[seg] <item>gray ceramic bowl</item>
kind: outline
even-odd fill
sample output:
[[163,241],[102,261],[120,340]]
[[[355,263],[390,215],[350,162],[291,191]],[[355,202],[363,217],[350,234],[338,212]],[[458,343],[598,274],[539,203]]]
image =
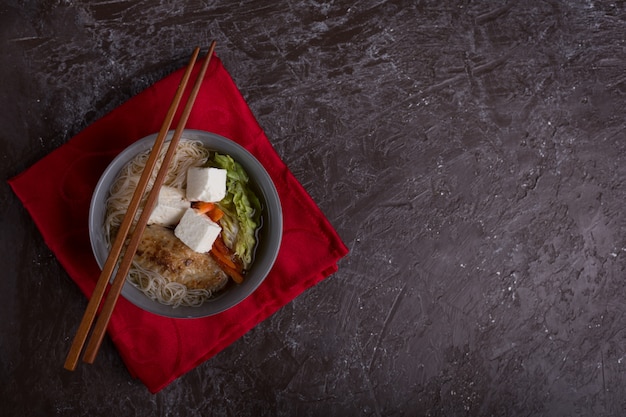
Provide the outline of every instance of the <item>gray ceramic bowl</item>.
[[[243,283],[239,285],[232,285],[212,299],[207,301],[198,307],[171,307],[150,299],[128,281],[123,285],[122,296],[141,309],[160,315],[175,318],[200,318],[220,313],[238,304],[256,290],[266,277],[273,265],[278,253],[282,237],[282,209],[276,189],[269,175],[260,163],[245,149],[233,141],[212,133],[194,130],[185,130],[182,139],[199,140],[208,148],[231,156],[244,167],[252,180],[254,188],[263,206],[263,223],[258,233],[258,242],[253,263],[250,268]],[[92,248],[98,264],[102,269],[109,252],[103,237],[103,226],[105,215],[105,204],[111,186],[121,168],[137,154],[151,148],[157,135],[155,134],[137,141],[127,148],[111,162],[99,180],[91,201],[89,217],[89,231]]]

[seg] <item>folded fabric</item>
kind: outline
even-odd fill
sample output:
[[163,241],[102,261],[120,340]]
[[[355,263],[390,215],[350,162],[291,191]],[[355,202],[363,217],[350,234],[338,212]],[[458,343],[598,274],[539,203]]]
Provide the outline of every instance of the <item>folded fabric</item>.
[[[108,332],[130,373],[141,380],[152,393],[158,392],[178,377],[215,355],[300,294],[337,270],[337,261],[349,252],[331,225],[276,153],[220,60],[213,57],[186,127],[216,133],[236,141],[251,152],[264,166],[274,181],[281,200],[284,218],[283,238],[279,254],[271,273],[257,290],[240,304],[220,314],[200,319],[170,319],[143,311],[121,297],[110,322]],[[34,220],[46,243],[87,298],[91,296],[100,272],[90,248],[88,218],[90,199],[101,174],[115,156],[134,141],[158,131],[182,75],[182,69],[161,80],[100,119],[21,174],[8,181]],[[67,317],[77,325],[81,317]]]

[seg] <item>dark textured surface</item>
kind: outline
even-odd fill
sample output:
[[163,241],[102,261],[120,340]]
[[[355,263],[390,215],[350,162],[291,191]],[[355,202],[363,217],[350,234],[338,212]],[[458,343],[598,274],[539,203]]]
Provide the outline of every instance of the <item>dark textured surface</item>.
[[0,415],[57,416],[103,415],[172,416],[226,415],[329,416],[363,415],[498,416],[626,416],[626,136],[626,7],[623,2],[557,1],[496,2],[380,1],[123,1],[3,1],[0,7],[0,147],[2,179],[18,174],[116,106],[186,62],[192,47],[217,39],[217,51],[280,155],[326,214],[351,251],[336,274],[301,296],[221,353],[154,396],[128,374],[112,344],[106,340],[95,364],[67,373],[61,366],[86,302],[46,246],[34,224],[6,183],[0,184],[1,255],[0,306]]

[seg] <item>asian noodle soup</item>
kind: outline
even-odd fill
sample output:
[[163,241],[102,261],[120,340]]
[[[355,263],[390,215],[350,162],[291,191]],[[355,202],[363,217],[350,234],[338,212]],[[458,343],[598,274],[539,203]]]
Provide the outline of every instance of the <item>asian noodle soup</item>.
[[[219,228],[219,235],[208,252],[198,252],[185,245],[174,233],[177,223],[160,223],[151,219],[143,234],[127,279],[150,298],[164,304],[174,306],[198,306],[225,288],[231,279],[236,283],[241,283],[253,260],[257,231],[261,221],[261,205],[249,183],[250,179],[241,165],[228,156],[207,149],[201,142],[181,139],[173,157],[162,188],[182,196],[186,196],[188,170],[193,167],[216,168],[226,171],[226,193],[224,198],[215,202],[188,201],[183,197],[177,202],[188,206],[182,209],[202,216],[207,215]],[[110,248],[115,238],[149,156],[150,150],[146,150],[135,157],[124,166],[111,186],[106,204],[104,230],[106,244]],[[166,151],[166,145],[161,153],[147,188],[146,195],[151,188]],[[135,220],[140,216],[141,206]]]

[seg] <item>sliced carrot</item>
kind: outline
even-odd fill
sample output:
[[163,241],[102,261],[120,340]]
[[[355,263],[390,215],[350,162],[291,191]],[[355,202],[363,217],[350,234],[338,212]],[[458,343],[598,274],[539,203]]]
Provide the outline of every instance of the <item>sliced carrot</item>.
[[228,255],[230,256],[232,253],[231,249],[225,244],[222,234],[220,234],[215,240],[213,244],[213,248],[223,254]]
[[211,253],[213,253],[215,257],[222,261],[223,264],[227,265],[231,268],[234,269],[238,269],[237,266],[233,261],[229,254],[223,252],[218,249],[216,249],[215,244],[211,250]]
[[204,214],[209,212],[215,208],[215,204],[211,202],[196,201],[198,202],[192,202],[192,207],[198,211],[199,213]]
[[211,202],[196,201],[192,203],[192,207],[200,214],[206,214],[212,221],[217,222],[223,217],[224,213],[215,203]]
[[227,247],[220,234],[214,242],[210,254],[222,268],[235,282],[239,284],[243,282],[243,267],[240,262],[237,262],[237,258],[234,254],[231,249]]
[[216,251],[210,251],[211,256],[212,256],[226,274],[232,278],[237,284],[241,284],[244,280],[243,273],[233,268],[224,262],[224,258],[218,255]]
[[216,204],[213,209],[208,212],[207,213],[207,214],[211,220],[217,223],[222,217],[223,217],[224,213]]

